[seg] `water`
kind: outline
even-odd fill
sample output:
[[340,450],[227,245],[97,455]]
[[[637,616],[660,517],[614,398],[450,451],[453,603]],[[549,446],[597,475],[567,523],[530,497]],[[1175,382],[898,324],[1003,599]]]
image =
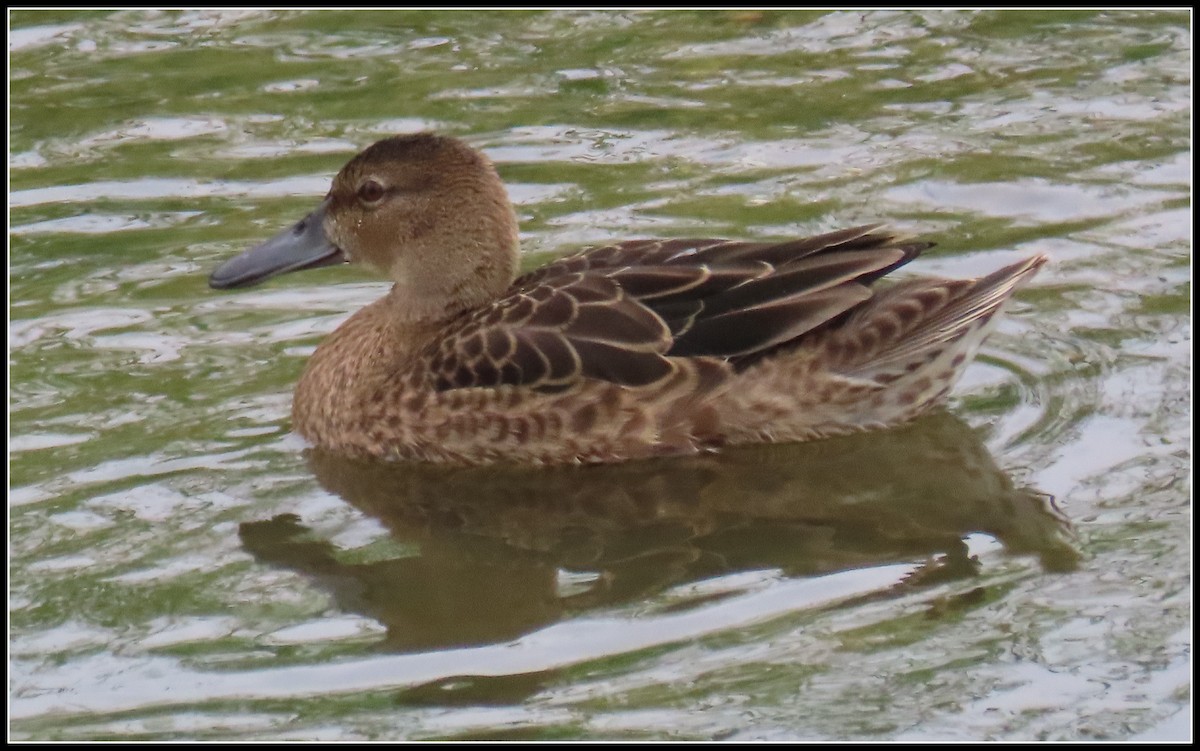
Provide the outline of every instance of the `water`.
[[[325,12],[235,11],[10,13],[10,706],[12,736],[27,739],[960,739],[1184,739],[1190,736],[1191,254],[1191,15],[1171,12]],[[386,134],[428,128],[465,136],[493,156],[517,204],[529,264],[594,241],[642,236],[786,237],[886,219],[939,242],[913,271],[970,277],[1040,251],[1053,261],[1019,297],[944,412],[889,433],[594,470],[504,471],[358,465],[310,451],[289,430],[290,387],[319,339],[387,286],[354,268],[306,272],[232,295],[206,288],[212,266],[304,214],[355,150]]]

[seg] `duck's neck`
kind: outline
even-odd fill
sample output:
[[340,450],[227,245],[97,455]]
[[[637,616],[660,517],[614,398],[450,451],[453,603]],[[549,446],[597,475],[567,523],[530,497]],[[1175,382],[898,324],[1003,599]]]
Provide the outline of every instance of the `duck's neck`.
[[510,284],[515,274],[507,268],[500,269],[481,267],[459,276],[444,279],[444,286],[436,287],[426,279],[414,284],[400,274],[393,274],[394,285],[387,296],[378,302],[386,307],[389,317],[395,322],[417,328],[425,328],[446,322],[464,311],[477,308],[497,300]]

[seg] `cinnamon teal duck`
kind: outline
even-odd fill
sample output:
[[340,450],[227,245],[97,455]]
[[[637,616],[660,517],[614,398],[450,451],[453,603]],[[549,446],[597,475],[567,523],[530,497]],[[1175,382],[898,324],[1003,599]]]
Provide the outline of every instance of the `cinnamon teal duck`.
[[215,269],[208,281],[217,290],[249,286],[281,273],[345,262],[370,265],[393,281],[389,293],[351,316],[315,350],[294,390],[293,428],[318,448],[352,456],[439,462],[549,464],[610,462],[702,451],[729,444],[800,441],[906,423],[945,399],[1009,297],[1047,261],[1039,255],[973,280],[918,278],[878,283],[932,245],[873,225],[778,242],[701,239],[633,240],[584,250],[518,276],[518,223],[503,184],[487,157],[457,138],[425,133],[388,138],[369,146],[341,169],[319,206],[297,224]]

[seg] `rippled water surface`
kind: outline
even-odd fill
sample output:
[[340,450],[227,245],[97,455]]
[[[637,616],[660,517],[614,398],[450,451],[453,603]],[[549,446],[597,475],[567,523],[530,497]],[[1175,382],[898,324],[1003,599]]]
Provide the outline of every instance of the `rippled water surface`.
[[[77,739],[1182,739],[1190,736],[1191,562],[1191,16],[1171,12],[15,12],[9,16],[10,716],[16,738]],[[1040,251],[1053,261],[1018,297],[944,412],[894,431],[804,445],[742,449],[693,460],[536,472],[357,465],[309,450],[289,431],[290,388],[317,341],[387,286],[356,269],[311,270],[235,294],[210,291],[205,278],[215,264],[306,213],[353,152],[383,135],[428,128],[461,135],[488,152],[511,187],[530,263],[596,241],[643,236],[778,238],[885,220],[938,241],[911,272],[971,277]]]

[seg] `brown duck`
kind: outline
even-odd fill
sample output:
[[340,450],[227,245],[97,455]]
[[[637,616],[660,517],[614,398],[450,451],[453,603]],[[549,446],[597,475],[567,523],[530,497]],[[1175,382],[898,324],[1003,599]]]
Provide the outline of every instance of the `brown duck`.
[[873,225],[776,243],[710,239],[636,240],[585,250],[518,276],[518,224],[504,187],[488,158],[458,139],[426,133],[382,139],[356,156],[338,173],[327,196],[311,214],[275,237],[220,266],[209,278],[212,288],[247,287],[279,273],[343,262],[366,263],[394,282],[387,295],[354,314],[316,349],[297,385],[293,406],[294,428],[318,447],[349,455],[438,462],[593,463],[696,452],[725,444],[800,441],[905,423],[944,399],[985,336],[1004,302],[1046,262],[1040,254],[976,280],[909,279],[888,285],[875,283],[931,246]]

